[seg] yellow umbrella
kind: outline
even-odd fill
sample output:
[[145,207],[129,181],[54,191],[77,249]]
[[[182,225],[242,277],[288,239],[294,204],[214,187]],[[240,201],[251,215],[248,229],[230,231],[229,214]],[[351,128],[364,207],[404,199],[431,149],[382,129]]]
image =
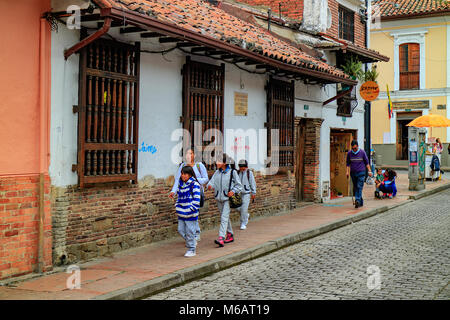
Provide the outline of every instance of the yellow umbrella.
[[407,126],[422,127],[430,127],[431,129],[430,136],[432,136],[432,128],[435,127],[450,127],[450,120],[440,115],[432,114],[427,114],[429,115],[424,115],[417,118],[407,124]]
[[422,127],[450,127],[450,120],[440,115],[432,114],[427,114],[429,115],[424,115],[417,118],[407,124],[407,126]]

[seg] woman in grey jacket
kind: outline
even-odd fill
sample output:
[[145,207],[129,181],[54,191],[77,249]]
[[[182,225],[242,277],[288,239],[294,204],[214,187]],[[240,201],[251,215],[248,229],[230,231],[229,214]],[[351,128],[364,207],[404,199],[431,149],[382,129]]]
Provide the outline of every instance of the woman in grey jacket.
[[[236,193],[242,192],[243,188],[237,172],[231,165],[227,155],[223,153],[223,158],[221,160],[216,160],[217,169],[207,185],[208,190],[214,189],[215,198],[221,215],[221,221],[219,231],[219,238],[214,242],[220,246],[218,247],[223,247],[225,243],[229,243],[234,241],[232,228],[230,218],[229,220],[230,212],[229,197],[232,197]],[[230,190],[229,191],[230,182],[230,178],[232,178]]]

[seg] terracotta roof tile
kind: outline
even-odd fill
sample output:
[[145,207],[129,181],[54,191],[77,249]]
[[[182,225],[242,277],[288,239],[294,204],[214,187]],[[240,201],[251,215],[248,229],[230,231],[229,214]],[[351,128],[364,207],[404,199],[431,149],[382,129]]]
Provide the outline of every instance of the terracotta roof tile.
[[[372,9],[374,13],[379,12],[382,18],[389,17],[398,17],[411,15],[426,14],[430,14],[449,11],[450,9],[450,3],[446,1],[442,0],[388,0],[390,1],[382,0],[374,0],[372,3]],[[375,8],[378,7],[379,11]]]
[[244,47],[248,50],[293,65],[319,71],[342,78],[349,79],[347,75],[340,70],[318,59],[313,57],[284,41],[270,34],[267,30],[242,20],[202,0],[93,0],[100,6],[106,8],[112,7],[134,11],[183,28],[232,44]]

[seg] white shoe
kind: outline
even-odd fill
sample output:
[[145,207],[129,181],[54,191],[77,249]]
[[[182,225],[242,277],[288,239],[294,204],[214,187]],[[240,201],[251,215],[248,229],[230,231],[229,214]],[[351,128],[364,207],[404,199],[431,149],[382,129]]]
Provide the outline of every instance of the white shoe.
[[245,230],[247,228],[246,225],[242,224],[240,227],[241,230]]
[[187,257],[192,257],[196,255],[196,252],[192,251],[190,251],[190,250],[186,252],[184,256]]

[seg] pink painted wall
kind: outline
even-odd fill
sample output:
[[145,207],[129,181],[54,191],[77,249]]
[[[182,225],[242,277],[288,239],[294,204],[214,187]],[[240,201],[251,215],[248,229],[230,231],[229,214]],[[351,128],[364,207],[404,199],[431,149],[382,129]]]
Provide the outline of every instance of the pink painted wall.
[[[40,135],[39,114],[39,90],[40,20],[41,14],[50,9],[50,0],[33,0],[5,1],[1,0],[0,5],[2,16],[0,23],[0,111],[0,175],[39,173],[39,139]],[[45,52],[48,69],[50,68],[50,44],[51,34],[47,27]],[[45,76],[46,84],[50,82],[50,72],[46,69]],[[49,99],[46,103],[46,108],[50,106]],[[47,85],[47,94],[49,98],[49,85]]]

